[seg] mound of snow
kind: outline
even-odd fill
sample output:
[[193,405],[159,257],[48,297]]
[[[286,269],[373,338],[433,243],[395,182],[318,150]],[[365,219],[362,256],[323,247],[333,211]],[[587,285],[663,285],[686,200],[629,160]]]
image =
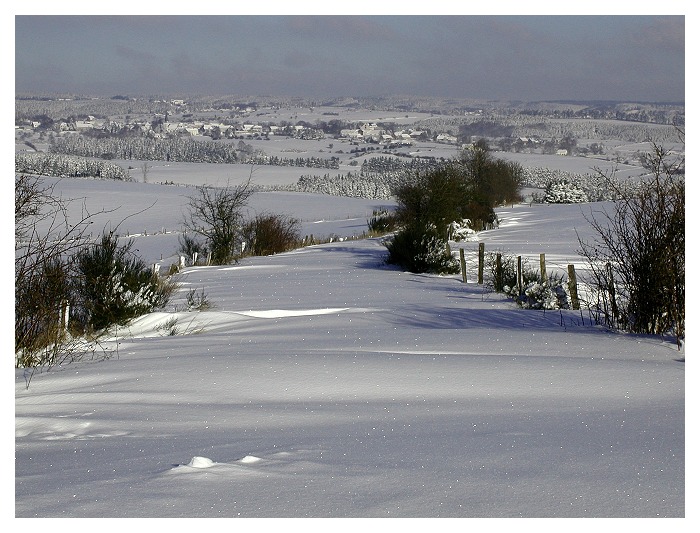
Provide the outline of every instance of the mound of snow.
[[186,465],[193,468],[209,468],[217,464],[210,459],[205,457],[196,456],[191,459],[191,461]]
[[241,463],[249,464],[256,463],[262,461],[262,459],[258,457],[248,455],[238,461]]

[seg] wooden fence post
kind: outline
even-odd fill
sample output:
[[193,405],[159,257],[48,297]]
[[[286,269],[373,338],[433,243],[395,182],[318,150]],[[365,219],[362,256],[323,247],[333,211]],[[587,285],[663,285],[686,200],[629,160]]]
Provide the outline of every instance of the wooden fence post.
[[576,276],[575,269],[573,264],[568,264],[568,274],[569,278],[568,282],[570,294],[571,295],[572,307],[575,311],[580,309],[580,302],[578,297],[577,288],[577,281]]
[[519,296],[522,296],[523,292],[522,283],[522,258],[521,256],[517,256],[517,276],[518,290]]
[[496,258],[495,286],[496,291],[499,292],[503,290],[503,276],[502,257],[502,253],[497,253]]
[[467,283],[466,263],[464,249],[460,248],[459,252],[460,258],[461,271],[462,275],[462,279],[463,283]]
[[547,278],[546,269],[545,253],[541,253],[540,256],[540,268],[541,282],[545,282]]
[[483,242],[479,242],[479,252],[478,275],[478,284],[483,284],[484,257],[484,250],[485,246]]

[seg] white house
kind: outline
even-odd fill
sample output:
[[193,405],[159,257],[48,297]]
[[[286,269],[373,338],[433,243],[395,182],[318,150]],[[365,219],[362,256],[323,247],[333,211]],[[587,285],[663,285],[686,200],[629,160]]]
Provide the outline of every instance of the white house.
[[457,142],[457,137],[447,134],[440,134],[436,137],[436,141],[441,143],[445,143],[456,144]]
[[344,138],[353,139],[358,139],[363,137],[363,133],[362,130],[356,129],[344,129],[340,131],[340,136]]

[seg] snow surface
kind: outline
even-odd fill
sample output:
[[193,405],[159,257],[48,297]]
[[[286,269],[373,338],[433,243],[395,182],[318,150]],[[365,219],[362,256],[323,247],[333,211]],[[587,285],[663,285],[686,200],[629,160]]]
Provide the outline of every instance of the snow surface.
[[[187,268],[179,277],[180,292],[165,310],[139,318],[104,342],[112,358],[71,364],[29,377],[23,370],[15,370],[15,517],[685,517],[685,363],[674,343],[657,338],[616,333],[591,325],[587,312],[526,311],[475,283],[475,242],[453,243],[453,252],[464,246],[470,262],[469,283],[461,283],[461,276],[415,275],[384,265],[386,250],[379,238],[314,246],[275,256],[246,259],[237,265]],[[501,227],[478,235],[488,250],[499,249],[535,257],[545,251],[552,268],[579,262],[575,230],[585,233],[586,206],[520,206],[500,210]],[[151,204],[146,188],[160,200],[156,207],[124,222],[123,229],[139,234],[152,216],[154,228],[178,217],[178,188],[141,184],[130,208]],[[66,188],[78,185],[91,202],[123,205],[111,187],[138,185],[64,179]],[[176,244],[165,234],[137,240],[140,252],[150,256],[173,254]],[[204,311],[183,311],[184,296],[189,289],[203,290],[213,307]],[[309,194],[305,220],[324,219],[323,204]],[[360,204],[343,215],[365,222]]]

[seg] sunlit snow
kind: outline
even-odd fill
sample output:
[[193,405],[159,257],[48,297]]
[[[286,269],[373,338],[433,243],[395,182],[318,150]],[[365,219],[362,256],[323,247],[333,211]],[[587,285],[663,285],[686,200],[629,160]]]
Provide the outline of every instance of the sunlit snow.
[[[453,244],[453,253],[464,247],[469,263],[468,278],[412,274],[387,266],[382,239],[335,242],[268,257],[246,258],[236,265],[188,267],[177,278],[181,288],[167,308],[109,332],[102,345],[111,358],[78,362],[32,375],[21,369],[15,371],[15,512],[18,517],[675,517],[685,516],[684,355],[671,340],[612,332],[594,324],[587,311],[527,311],[476,283],[476,252],[480,241],[490,250],[502,250],[534,259],[545,252],[549,268],[563,272],[569,262],[581,267],[576,234],[586,235],[586,205],[518,205],[498,210],[502,227],[479,234],[477,241]],[[83,180],[78,186],[93,206],[118,204],[124,216],[156,202],[152,209],[124,221],[119,233],[135,235],[136,248],[146,261],[160,262],[162,271],[177,260],[177,219],[185,201],[183,188]],[[345,211],[321,230],[349,238],[372,212],[372,201],[330,200]],[[329,219],[324,199],[309,195],[304,230],[320,232],[316,220]],[[211,306],[203,311],[185,311],[184,296],[192,288],[206,294]],[[137,194],[112,195],[118,185]]]

